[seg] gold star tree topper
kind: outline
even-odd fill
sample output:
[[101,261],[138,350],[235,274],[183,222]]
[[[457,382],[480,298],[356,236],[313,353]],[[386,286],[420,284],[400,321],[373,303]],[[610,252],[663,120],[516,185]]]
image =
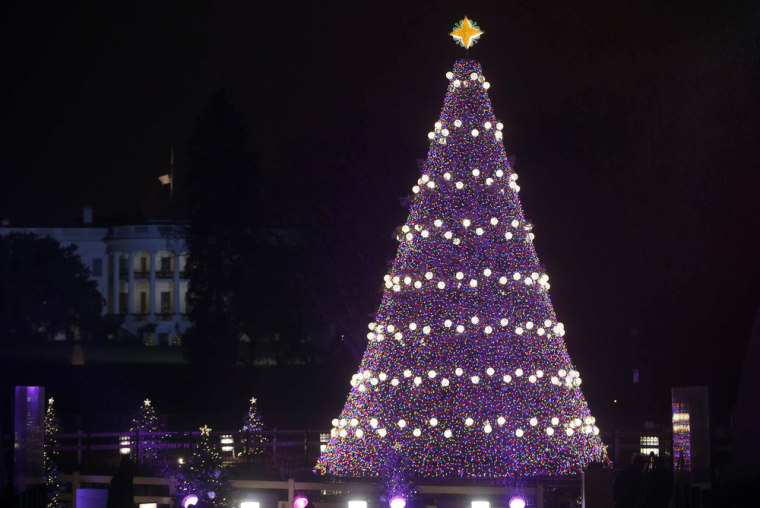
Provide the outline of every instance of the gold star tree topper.
[[200,428],[201,436],[210,436],[210,433],[212,429],[206,425],[204,425],[204,426]]
[[469,20],[465,15],[464,19],[457,23],[454,27],[454,29],[450,34],[458,44],[466,49],[470,48],[484,32],[480,30],[476,22]]

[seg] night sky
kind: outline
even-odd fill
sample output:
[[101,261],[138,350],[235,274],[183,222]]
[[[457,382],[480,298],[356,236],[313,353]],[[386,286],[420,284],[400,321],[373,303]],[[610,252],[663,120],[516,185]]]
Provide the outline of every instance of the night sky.
[[246,117],[265,195],[272,194],[273,214],[281,224],[297,223],[316,209],[336,222],[340,231],[332,247],[336,256],[370,257],[372,267],[355,280],[350,272],[334,274],[356,290],[367,324],[377,306],[386,262],[394,256],[393,230],[406,219],[402,198],[410,194],[428,147],[427,133],[438,118],[447,84],[445,74],[464,52],[447,34],[465,13],[487,32],[469,54],[482,62],[496,116],[504,122],[504,143],[520,177],[522,204],[535,229],[537,251],[551,278],[553,304],[567,331],[568,350],[578,365],[592,408],[631,413],[633,358],[641,371],[640,405],[667,404],[670,386],[701,384],[713,385],[721,420],[726,421],[740,372],[742,356],[760,299],[760,142],[760,4],[756,2],[582,2],[512,0],[503,2],[269,2],[59,2],[42,7],[34,2],[5,2],[0,9],[2,72],[0,103],[0,216],[18,224],[66,222],[78,218],[82,205],[93,205],[96,219],[148,217],[167,213],[167,194],[156,178],[167,171],[170,146],[176,150],[178,201],[173,213],[182,212],[182,173],[193,126],[212,93],[223,86]]

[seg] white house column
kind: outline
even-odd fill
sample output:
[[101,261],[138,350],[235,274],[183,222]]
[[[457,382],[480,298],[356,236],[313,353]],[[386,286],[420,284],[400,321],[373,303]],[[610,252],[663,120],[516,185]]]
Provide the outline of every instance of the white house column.
[[177,316],[180,312],[180,257],[176,250],[173,254],[174,261],[173,272],[173,312],[175,315],[175,320],[177,320]]
[[128,313],[131,317],[135,312],[134,283],[134,252],[130,251],[128,255],[128,293],[127,297],[128,303]]
[[112,303],[111,310],[113,314],[119,314],[119,280],[120,282],[119,265],[120,254],[121,253],[117,252],[112,253],[113,265],[113,269],[112,280],[113,284],[112,293]]
[[149,255],[150,257],[150,278],[149,301],[149,314],[153,315],[157,313],[156,296],[155,298],[156,290],[156,272],[155,268],[156,262],[156,252],[150,251]]

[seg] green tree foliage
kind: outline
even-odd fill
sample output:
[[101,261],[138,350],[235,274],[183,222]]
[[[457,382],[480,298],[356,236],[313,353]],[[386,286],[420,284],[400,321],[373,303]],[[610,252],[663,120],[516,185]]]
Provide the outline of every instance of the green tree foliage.
[[231,487],[229,481],[229,471],[223,464],[223,459],[217,448],[211,441],[210,428],[204,425],[201,429],[200,441],[194,449],[192,455],[187,462],[179,466],[173,477],[175,494],[179,501],[189,494],[197,495],[203,506],[223,507],[232,505],[231,495]]
[[55,436],[60,430],[60,425],[54,409],[54,399],[51,397],[48,402],[45,419],[45,433],[43,449],[44,467],[44,483],[46,498],[46,508],[56,508],[61,505],[60,494],[63,489],[63,485],[60,478],[60,473],[56,462],[56,458],[58,454],[58,443]]
[[23,233],[14,233],[0,237],[0,340],[13,341],[24,341],[50,339],[59,333],[73,333],[78,330],[80,336],[93,336],[103,334],[105,325],[102,317],[103,299],[97,289],[96,282],[89,278],[90,273],[77,254],[75,246],[63,247],[55,239]]

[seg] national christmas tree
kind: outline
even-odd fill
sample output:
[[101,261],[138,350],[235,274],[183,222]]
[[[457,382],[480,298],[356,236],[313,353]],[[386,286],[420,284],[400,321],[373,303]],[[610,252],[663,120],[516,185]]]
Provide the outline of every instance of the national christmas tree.
[[205,426],[200,429],[200,440],[193,450],[192,455],[185,464],[181,465],[174,475],[174,491],[179,501],[189,494],[197,495],[203,506],[212,506],[221,507],[230,505],[230,495],[229,473],[217,448],[211,441],[210,430],[209,426]]
[[46,496],[46,508],[55,508],[61,505],[60,494],[63,488],[58,467],[56,461],[58,453],[58,443],[55,435],[59,433],[60,429],[60,425],[54,409],[54,398],[48,398],[45,420],[45,433],[43,449],[44,471],[44,484]]
[[[596,425],[581,391],[581,378],[566,349],[564,326],[558,321],[549,296],[549,280],[534,250],[532,225],[525,218],[518,195],[520,188],[502,143],[502,124],[495,118],[487,91],[490,87],[477,60],[461,59],[447,75],[448,86],[441,114],[429,136],[430,147],[406,222],[397,233],[400,244],[389,273],[384,277],[385,290],[374,321],[369,324],[368,344],[357,373],[352,378],[348,399],[340,416],[334,420],[330,441],[315,467],[318,472],[341,476],[379,476],[392,458],[401,452],[417,477],[521,477],[575,475],[591,461],[608,461]],[[451,34],[468,48],[481,31],[466,17]]]

